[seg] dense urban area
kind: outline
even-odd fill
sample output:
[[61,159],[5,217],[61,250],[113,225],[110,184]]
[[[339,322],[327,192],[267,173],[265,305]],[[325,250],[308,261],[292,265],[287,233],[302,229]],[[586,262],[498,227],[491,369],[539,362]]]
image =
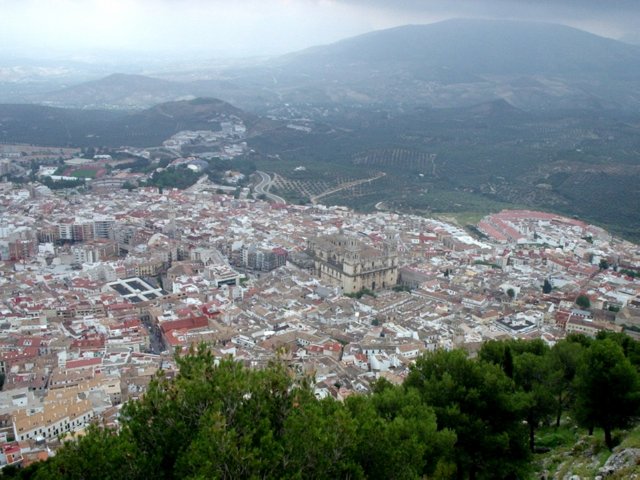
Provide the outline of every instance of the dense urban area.
[[0,1],[0,480],[307,480],[640,480],[640,34],[640,2],[485,0],[472,1],[146,0]]
[[[0,371],[3,384],[0,394],[0,463],[25,466],[52,455],[64,440],[82,434],[91,423],[117,427],[123,404],[142,398],[159,371],[169,378],[177,374],[181,355],[207,345],[215,359],[229,358],[251,369],[263,369],[277,361],[312,381],[309,387],[316,399],[343,399],[375,390],[381,379],[400,386],[411,373],[411,367],[423,352],[462,349],[474,358],[487,340],[534,339],[549,348],[573,332],[594,338],[601,332],[624,332],[634,338],[640,334],[640,247],[577,219],[528,210],[507,210],[484,217],[475,227],[466,229],[442,220],[387,212],[357,213],[345,207],[316,204],[292,205],[269,192],[269,174],[252,174],[253,183],[239,171],[225,170],[223,185],[198,172],[208,162],[194,157],[172,159],[171,169],[184,168],[197,176],[190,187],[181,190],[148,182],[167,167],[146,174],[112,169],[119,162],[104,154],[80,157],[77,149],[4,148],[3,176],[25,176],[24,181],[0,183]],[[185,132],[164,143],[166,148],[191,139]],[[242,126],[229,124],[227,134],[238,133]],[[226,146],[230,162],[235,150]]]

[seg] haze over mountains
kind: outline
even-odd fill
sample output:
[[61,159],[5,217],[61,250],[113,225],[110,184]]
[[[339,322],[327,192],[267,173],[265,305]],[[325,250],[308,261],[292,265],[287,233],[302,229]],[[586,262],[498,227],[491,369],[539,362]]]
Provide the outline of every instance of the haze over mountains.
[[371,33],[275,58],[256,66],[213,71],[199,70],[197,81],[171,81],[172,75],[164,74],[162,79],[127,75],[116,75],[47,93],[30,96],[29,102],[68,107],[143,108],[161,102],[196,96],[215,96],[244,107],[260,110],[266,105],[281,103],[331,103],[393,106],[419,103],[439,108],[471,105],[498,98],[524,109],[590,108],[595,107],[634,109],[640,104],[640,47],[601,37],[565,26],[526,22],[483,20],[452,20],[428,25],[410,25]]
[[[249,128],[247,142],[254,161],[261,161],[259,168],[299,182],[339,182],[338,178],[380,178],[352,192],[333,196],[327,201],[363,209],[384,208],[392,210],[431,213],[477,214],[515,205],[552,210],[598,222],[636,239],[640,230],[640,190],[640,154],[637,143],[640,132],[640,47],[563,26],[523,22],[479,20],[452,20],[436,24],[404,26],[376,32],[242,66],[227,67],[199,65],[189,69],[161,72],[154,76],[117,74],[43,93],[42,89],[16,98],[31,105],[0,105],[0,142],[45,143],[52,145],[154,147],[181,130],[207,129],[219,113],[238,116]],[[277,193],[293,201],[304,201],[308,195],[303,190]]]
[[[493,92],[494,97],[512,98],[513,103],[540,109],[540,102],[527,102],[527,91],[536,90],[551,97],[594,95],[603,82],[635,80],[640,72],[640,48],[603,38],[564,26],[521,22],[473,20],[452,20],[425,26],[406,26],[368,34],[327,46],[315,48],[280,59],[280,72],[277,66],[272,69],[284,79],[295,78],[296,82],[307,80],[308,84],[336,83],[380,101],[424,101],[435,106],[453,106],[490,99],[486,86],[502,87],[503,90]],[[610,102],[614,98],[601,95],[602,99]]]
[[123,146],[147,147],[161,145],[163,141],[182,130],[207,130],[216,129],[220,117],[234,116],[241,119],[250,129],[249,133],[260,132],[273,128],[277,123],[245,112],[221,100],[206,98],[162,103],[141,111],[74,109],[22,104],[0,104],[0,143],[29,143],[60,146],[101,146],[113,148]]
[[131,74],[114,73],[106,77],[72,86],[42,95],[36,95],[34,99],[44,103],[69,107],[90,108],[113,107],[126,108],[155,105],[159,103],[175,100],[182,96],[187,97],[192,95],[188,84],[180,84],[166,80],[141,75]]

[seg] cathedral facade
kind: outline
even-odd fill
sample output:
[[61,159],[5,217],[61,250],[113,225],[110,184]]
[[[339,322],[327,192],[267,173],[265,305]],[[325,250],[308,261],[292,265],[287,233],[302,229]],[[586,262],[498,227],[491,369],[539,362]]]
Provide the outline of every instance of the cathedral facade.
[[375,291],[395,286],[398,279],[398,266],[397,251],[393,243],[385,243],[383,248],[379,249],[368,245],[361,241],[357,237],[339,234],[313,238],[308,241],[308,250],[314,261],[315,274],[323,281],[332,285],[341,287],[344,293],[355,293],[364,289]]

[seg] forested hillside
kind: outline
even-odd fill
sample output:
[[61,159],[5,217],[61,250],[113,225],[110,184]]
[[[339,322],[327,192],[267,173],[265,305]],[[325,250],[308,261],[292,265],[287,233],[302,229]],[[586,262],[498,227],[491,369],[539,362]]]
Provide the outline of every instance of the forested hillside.
[[6,470],[2,478],[67,479],[281,478],[468,479],[533,478],[540,449],[535,446],[540,426],[548,432],[570,426],[603,437],[610,450],[618,442],[617,430],[631,426],[640,411],[640,344],[623,335],[609,334],[594,339],[574,335],[550,348],[542,341],[487,342],[476,359],[469,359],[463,351],[436,351],[419,358],[402,386],[379,380],[372,395],[352,395],[344,401],[315,398],[310,379],[302,377],[281,362],[263,370],[250,370],[231,360],[216,361],[205,348],[179,359],[180,373],[172,380],[157,376],[143,400],[123,406],[120,431],[94,426],[85,437],[69,441],[52,459],[20,471]]

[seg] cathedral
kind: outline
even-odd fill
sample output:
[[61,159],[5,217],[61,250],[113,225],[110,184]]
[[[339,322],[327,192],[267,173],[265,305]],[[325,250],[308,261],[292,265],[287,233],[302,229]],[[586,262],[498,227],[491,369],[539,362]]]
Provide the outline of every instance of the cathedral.
[[341,233],[327,236],[313,238],[308,241],[308,251],[314,259],[315,274],[323,281],[333,285],[341,287],[344,293],[354,293],[364,289],[368,289],[373,291],[392,287],[396,285],[398,278],[397,250],[394,244],[385,242],[383,249],[379,249],[366,244],[354,236],[349,236]]

